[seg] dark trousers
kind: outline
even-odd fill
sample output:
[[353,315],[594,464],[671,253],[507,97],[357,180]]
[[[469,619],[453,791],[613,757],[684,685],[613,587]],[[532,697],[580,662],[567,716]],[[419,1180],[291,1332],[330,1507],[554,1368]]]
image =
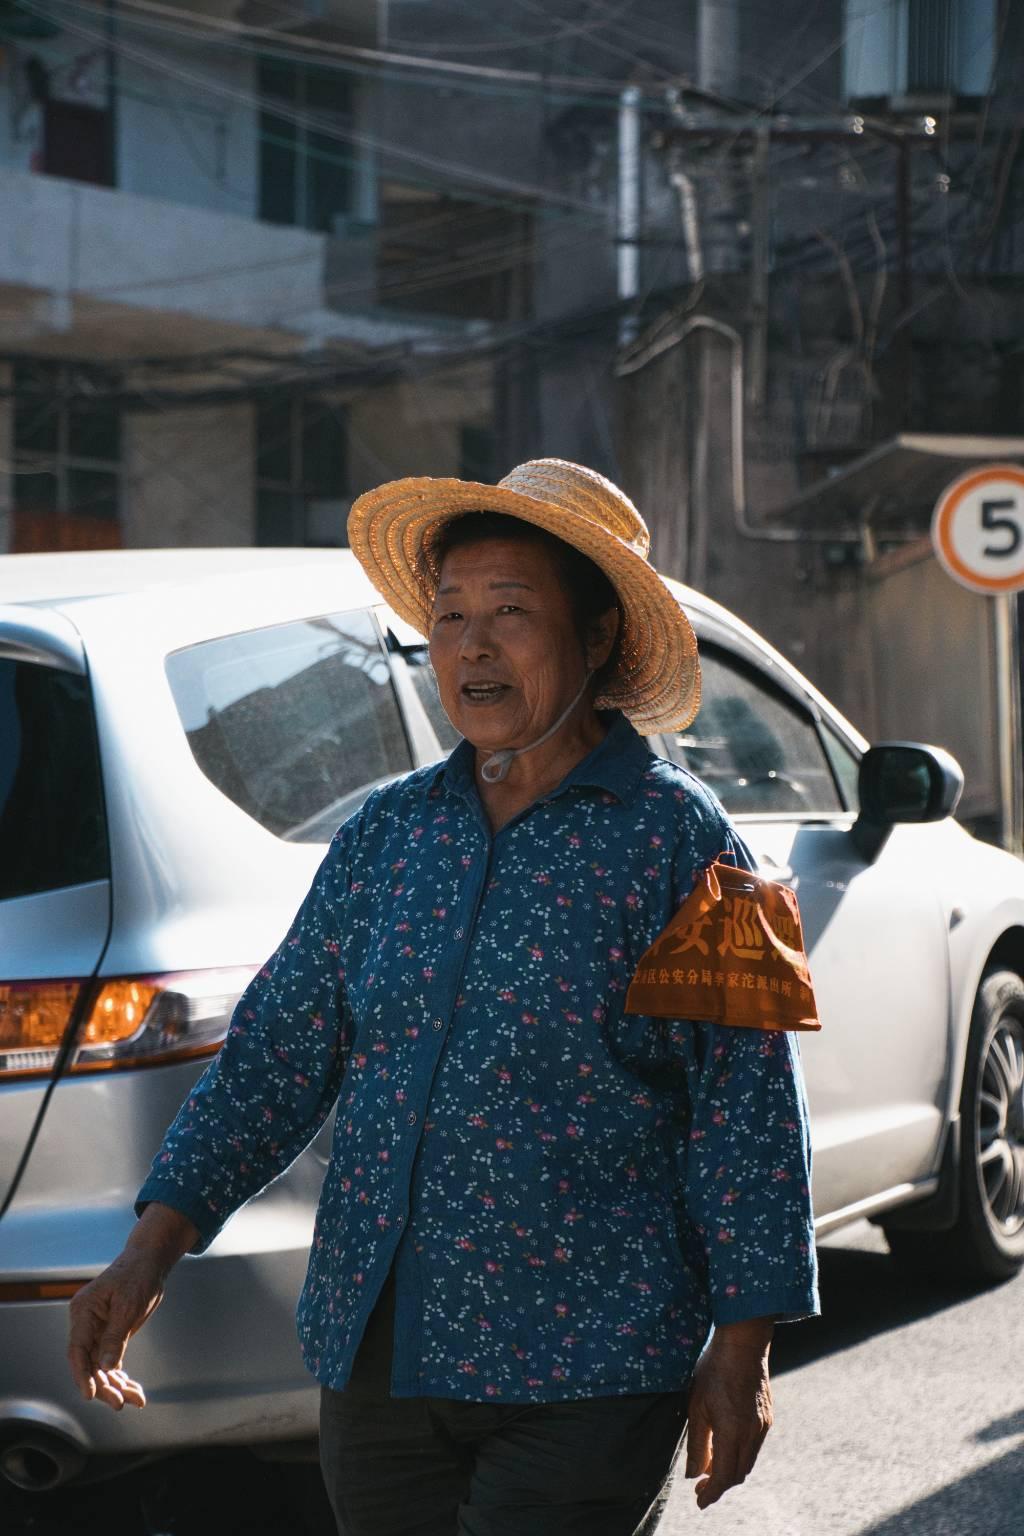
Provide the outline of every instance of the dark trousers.
[[647,1536],[655,1530],[667,1496],[668,1479],[686,1420],[686,1392],[595,1398],[545,1405],[507,1405],[456,1401],[432,1397],[391,1399],[389,1390],[394,1314],[393,1284],[389,1281],[372,1316],[346,1390],[321,1389],[320,1460],[340,1536]]

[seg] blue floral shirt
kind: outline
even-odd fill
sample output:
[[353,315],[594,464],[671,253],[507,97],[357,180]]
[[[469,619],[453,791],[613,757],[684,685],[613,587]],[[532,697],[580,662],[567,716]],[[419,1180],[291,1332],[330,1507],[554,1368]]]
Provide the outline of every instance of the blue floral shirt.
[[182,1210],[201,1232],[201,1252],[233,1212],[291,1164],[337,1105],[331,1161],[324,1181],[298,1323],[305,1361],[321,1383],[344,1388],[372,1307],[393,1264],[397,1289],[392,1394],[525,1403],[678,1389],[691,1374],[712,1323],[817,1311],[806,1109],[794,1036],[623,1014],[625,991],[638,961],[714,858],[730,850],[746,868],[750,857],[715,798],[688,772],[655,756],[622,716],[613,716],[607,736],[554,790],[492,834],[474,785],[472,748],[462,742],[448,760],[378,789],[337,833],[284,942],[243,993],[221,1051],[177,1114],[139,1197]]

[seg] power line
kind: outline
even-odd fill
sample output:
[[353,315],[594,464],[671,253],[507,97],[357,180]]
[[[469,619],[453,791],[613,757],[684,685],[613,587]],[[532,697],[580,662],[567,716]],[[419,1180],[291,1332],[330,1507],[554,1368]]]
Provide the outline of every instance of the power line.
[[[292,34],[284,41],[276,28],[253,26],[189,11],[152,0],[120,0],[120,9],[177,23],[193,37],[216,33],[227,40],[289,57],[314,55],[317,63],[330,58],[364,66],[386,65],[416,74],[447,75],[461,81],[540,87],[554,95],[569,93],[567,99],[579,100],[581,91],[597,97],[617,96],[622,88],[620,81],[583,76],[555,76],[536,71],[470,64],[448,59],[431,58]],[[29,0],[21,0],[23,8],[52,20],[54,16]]]
[[[599,217],[588,202],[556,193],[543,186],[515,181],[459,162],[420,152],[405,144],[394,143],[347,124],[341,129],[328,117],[309,111],[293,110],[279,98],[264,98],[171,64],[165,59],[118,37],[111,45],[107,33],[64,21],[65,29],[96,45],[111,46],[118,55],[160,74],[220,99],[232,101],[256,111],[269,109],[273,116],[337,142],[376,151],[424,170],[442,173],[447,187],[456,179],[467,189],[483,187],[485,200],[500,206],[515,206],[508,199],[527,199],[526,207],[533,209],[538,203]],[[25,10],[53,21],[53,11],[30,0],[20,0]]]

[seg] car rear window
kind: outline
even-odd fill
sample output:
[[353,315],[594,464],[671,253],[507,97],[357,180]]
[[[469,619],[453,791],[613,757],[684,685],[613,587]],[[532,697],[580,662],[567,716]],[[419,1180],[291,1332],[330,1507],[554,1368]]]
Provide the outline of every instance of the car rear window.
[[178,651],[166,658],[167,675],[193,756],[206,778],[263,827],[284,840],[299,842],[326,842],[374,786],[411,769],[413,765],[386,658],[370,613],[360,611],[329,615],[219,638]]
[[88,679],[39,663],[0,659],[0,899],[28,896],[109,878],[109,860],[99,755]]

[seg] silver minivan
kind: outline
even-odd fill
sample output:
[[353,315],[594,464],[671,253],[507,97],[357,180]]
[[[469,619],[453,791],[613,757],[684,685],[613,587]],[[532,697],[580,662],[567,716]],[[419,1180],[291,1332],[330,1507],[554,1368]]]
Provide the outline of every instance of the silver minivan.
[[[132,1345],[133,1370],[147,1384],[147,1413],[114,1416],[78,1399],[64,1361],[68,1298],[117,1254],[133,1221],[132,1203],[166,1127],[225,1033],[236,997],[283,936],[335,829],[375,784],[438,758],[456,739],[441,712],[422,641],[384,607],[348,551],[241,549],[0,556],[0,1471],[23,1487],[56,1486],[93,1458],[211,1443],[286,1445],[316,1436],[317,1388],[302,1367],[293,1325],[332,1128],[329,1123],[283,1177],[238,1213],[206,1254],[180,1264],[162,1309]],[[904,742],[867,751],[867,743],[779,654],[716,603],[677,587],[701,643],[705,701],[693,727],[651,745],[691,768],[717,792],[770,877],[793,884],[800,900],[824,1030],[801,1039],[815,1141],[815,1210],[821,1232],[866,1215],[883,1223],[894,1253],[906,1263],[965,1263],[983,1277],[1010,1276],[1024,1258],[1024,867],[974,839],[952,820],[959,775],[946,754]]]

